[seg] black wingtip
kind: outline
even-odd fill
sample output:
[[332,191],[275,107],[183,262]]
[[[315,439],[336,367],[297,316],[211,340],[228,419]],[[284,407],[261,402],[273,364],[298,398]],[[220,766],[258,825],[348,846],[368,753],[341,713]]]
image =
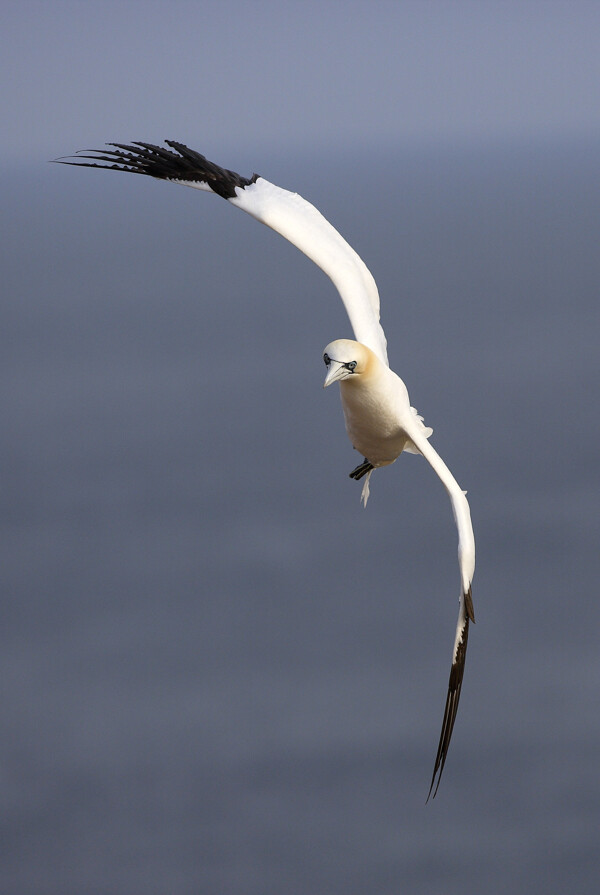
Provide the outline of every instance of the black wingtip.
[[[450,672],[448,690],[441,732],[429,791],[426,801],[426,805],[430,798],[435,798],[439,787],[448,752],[458,708],[462,686],[467,648],[470,615],[467,606],[467,597],[465,593],[465,606],[466,614],[460,640]],[[470,601],[470,588],[468,593]]]
[[255,174],[250,178],[243,177],[235,172],[218,166],[199,153],[188,148],[185,144],[170,140],[165,140],[168,148],[147,142],[135,141],[130,144],[120,143],[107,143],[108,150],[83,150],[70,157],[66,156],[55,160],[59,163],[82,167],[93,167],[146,175],[159,179],[204,183],[214,192],[226,199],[235,198],[237,188],[244,188],[256,182],[259,176]]

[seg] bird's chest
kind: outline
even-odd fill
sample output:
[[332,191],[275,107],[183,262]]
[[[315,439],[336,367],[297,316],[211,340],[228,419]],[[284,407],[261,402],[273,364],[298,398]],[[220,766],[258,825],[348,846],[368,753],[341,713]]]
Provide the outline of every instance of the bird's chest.
[[387,390],[364,389],[356,388],[354,384],[342,382],[340,388],[342,404],[348,436],[355,449],[361,453],[374,465],[383,465],[393,462],[403,450],[408,438],[400,423],[397,404]]

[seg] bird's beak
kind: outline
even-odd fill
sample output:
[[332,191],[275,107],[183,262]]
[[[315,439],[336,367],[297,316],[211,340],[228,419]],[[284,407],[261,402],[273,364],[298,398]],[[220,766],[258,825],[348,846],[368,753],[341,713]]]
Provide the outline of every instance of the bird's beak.
[[331,360],[323,386],[324,389],[335,382],[343,379],[348,376],[348,371],[344,364],[333,360]]

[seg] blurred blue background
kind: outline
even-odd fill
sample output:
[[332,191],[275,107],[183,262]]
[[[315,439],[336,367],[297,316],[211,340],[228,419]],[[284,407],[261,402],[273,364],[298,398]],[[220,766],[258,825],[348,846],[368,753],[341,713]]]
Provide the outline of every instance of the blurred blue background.
[[[600,6],[594,2],[321,3],[9,2],[3,8],[0,183],[3,218],[0,337],[2,561],[0,815],[4,843],[0,892],[12,895],[213,893],[236,895],[471,892],[596,893],[600,871],[598,515],[600,204]],[[177,139],[244,175],[255,171],[314,202],[360,253],[378,281],[391,361],[434,433],[433,442],[470,496],[478,548],[472,629],[461,706],[439,796],[425,807],[445,697],[457,607],[456,535],[447,496],[427,464],[412,455],[374,476],[367,511],[347,473],[355,464],[335,390],[323,391],[322,348],[332,339],[352,335],[340,301],[328,279],[293,247],[214,197],[135,177],[49,165],[46,160],[111,141],[160,140]]]

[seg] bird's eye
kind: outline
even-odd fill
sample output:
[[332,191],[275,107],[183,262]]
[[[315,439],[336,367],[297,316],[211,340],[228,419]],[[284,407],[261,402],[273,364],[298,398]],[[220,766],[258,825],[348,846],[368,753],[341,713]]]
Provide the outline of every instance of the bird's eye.
[[357,361],[353,361],[347,364],[347,368],[353,373],[357,365]]
[[324,362],[326,366],[329,366],[331,361],[329,355],[325,353],[323,357]]

